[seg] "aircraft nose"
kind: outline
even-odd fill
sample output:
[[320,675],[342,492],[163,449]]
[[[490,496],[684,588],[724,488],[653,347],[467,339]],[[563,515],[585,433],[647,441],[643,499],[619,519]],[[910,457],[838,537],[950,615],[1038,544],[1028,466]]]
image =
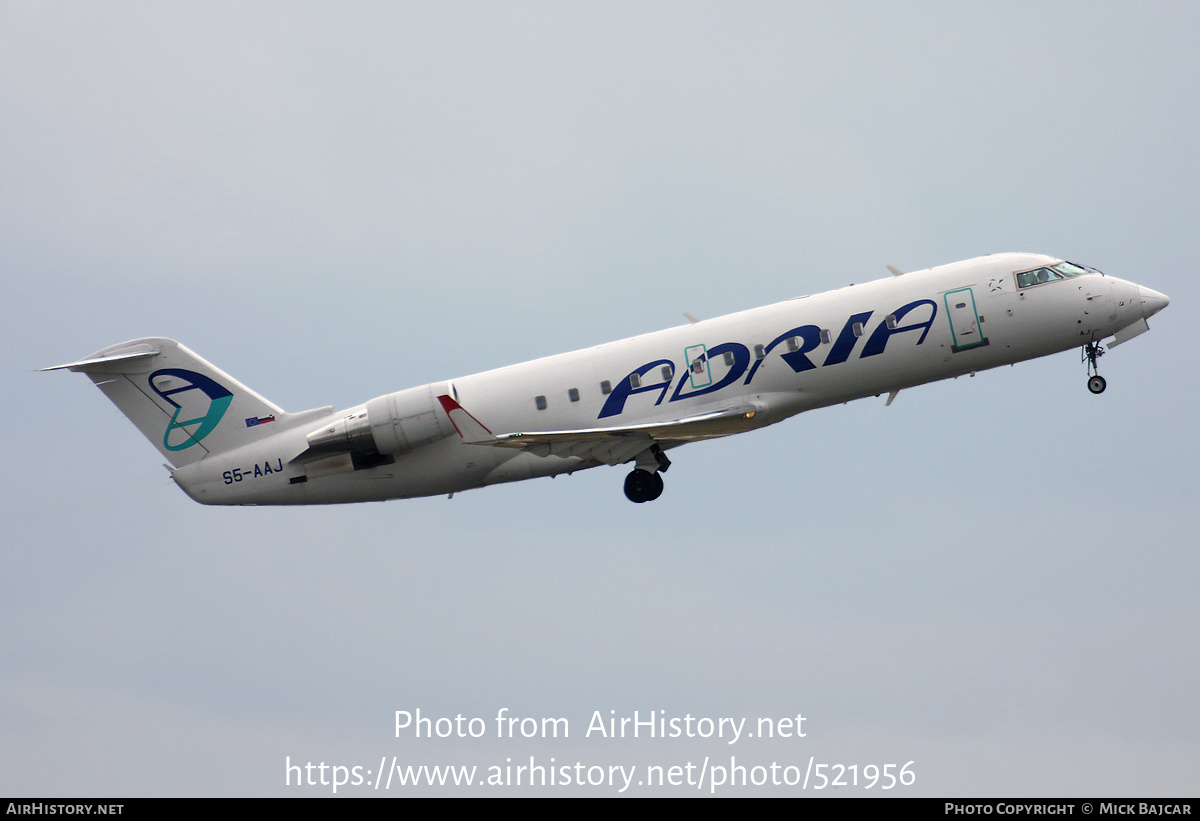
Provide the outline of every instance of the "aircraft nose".
[[1160,311],[1169,304],[1169,299],[1166,295],[1142,286],[1138,286],[1142,302],[1142,311],[1143,317],[1147,319]]

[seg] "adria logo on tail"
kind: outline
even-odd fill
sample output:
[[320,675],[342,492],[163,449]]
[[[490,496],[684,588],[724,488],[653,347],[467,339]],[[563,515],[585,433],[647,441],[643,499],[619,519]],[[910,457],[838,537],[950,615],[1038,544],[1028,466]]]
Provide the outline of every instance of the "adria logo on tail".
[[[231,404],[233,396],[230,391],[209,377],[190,370],[175,368],[157,370],[149,376],[148,383],[152,389],[175,409],[164,434],[163,445],[168,451],[181,451],[199,443],[213,431]],[[179,417],[184,410],[187,405],[186,419],[181,421]],[[183,438],[171,436],[176,431],[182,431]],[[200,396],[207,398],[207,404]]]

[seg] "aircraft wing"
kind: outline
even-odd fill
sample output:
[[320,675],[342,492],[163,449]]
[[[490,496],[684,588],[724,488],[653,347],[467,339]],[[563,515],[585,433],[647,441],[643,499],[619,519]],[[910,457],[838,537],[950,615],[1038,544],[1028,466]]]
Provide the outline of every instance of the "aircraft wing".
[[730,435],[753,427],[748,423],[760,410],[754,405],[744,404],[669,421],[610,427],[555,431],[535,431],[494,434],[449,396],[442,395],[439,401],[462,438],[468,443],[523,450],[539,456],[578,457],[615,465],[627,462],[654,444],[672,445]]

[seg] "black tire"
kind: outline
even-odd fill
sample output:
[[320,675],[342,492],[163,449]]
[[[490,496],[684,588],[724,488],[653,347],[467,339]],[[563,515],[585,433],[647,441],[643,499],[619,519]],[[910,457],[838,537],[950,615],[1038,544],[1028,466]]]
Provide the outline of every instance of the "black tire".
[[1106,380],[1101,376],[1095,375],[1090,377],[1087,382],[1087,386],[1089,391],[1094,394],[1101,394],[1106,388]]
[[635,503],[642,503],[656,499],[661,495],[663,488],[663,479],[657,474],[639,468],[632,471],[627,475],[624,485],[624,492],[628,499]]
[[647,501],[652,501],[660,497],[664,488],[664,481],[660,473],[656,472],[651,474],[652,483],[651,491]]

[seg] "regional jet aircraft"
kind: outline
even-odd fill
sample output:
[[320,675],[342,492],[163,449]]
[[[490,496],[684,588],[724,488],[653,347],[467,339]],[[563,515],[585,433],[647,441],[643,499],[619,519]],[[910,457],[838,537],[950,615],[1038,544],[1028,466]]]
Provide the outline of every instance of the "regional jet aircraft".
[[168,459],[173,480],[193,499],[204,504],[325,504],[427,496],[607,465],[633,464],[623,487],[629,500],[640,504],[660,497],[671,448],[760,428],[812,409],[886,393],[889,405],[901,389],[1081,347],[1091,393],[1106,389],[1096,367],[1106,338],[1110,349],[1148,330],[1147,320],[1169,303],[1161,293],[1071,262],[1039,254],[996,254],[907,274],[890,267],[893,277],[710,319],[587,349],[387,394],[337,413],[330,407],[289,414],[173,340],[147,337],[106,348],[82,360],[52,368],[86,373]]

